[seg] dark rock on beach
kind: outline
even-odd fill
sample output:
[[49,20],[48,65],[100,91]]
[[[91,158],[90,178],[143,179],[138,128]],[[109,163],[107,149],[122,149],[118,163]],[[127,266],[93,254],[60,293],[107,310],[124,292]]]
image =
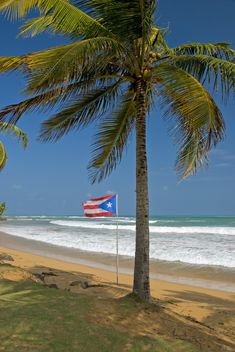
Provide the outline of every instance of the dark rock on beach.
[[88,282],[87,281],[83,281],[82,283],[81,281],[81,286],[83,289],[87,289],[89,286]]
[[44,275],[39,273],[33,273],[33,274],[35,277],[43,282],[44,282]]
[[58,275],[51,271],[48,272],[42,272],[41,275],[46,276],[56,276]]
[[70,286],[75,286],[80,285],[81,287],[81,288],[85,289],[89,287],[89,285],[87,281],[85,281],[77,280],[72,282],[71,281]]
[[76,286],[81,284],[81,281],[79,280],[75,281],[74,281],[70,283],[70,286]]
[[32,274],[38,279],[45,283],[45,277],[52,276],[50,277],[55,276],[56,276],[58,275],[51,271],[47,272],[33,272]]
[[0,260],[5,261],[14,261],[13,257],[7,254],[0,254]]

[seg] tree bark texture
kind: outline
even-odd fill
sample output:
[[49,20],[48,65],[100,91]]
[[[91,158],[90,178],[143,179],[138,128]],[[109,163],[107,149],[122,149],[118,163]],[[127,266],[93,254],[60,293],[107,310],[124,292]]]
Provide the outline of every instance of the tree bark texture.
[[137,84],[136,106],[137,110],[136,123],[136,245],[135,258],[134,281],[133,292],[143,300],[150,300],[149,264],[149,210],[148,187],[147,153],[146,152],[146,89],[145,82],[140,80]]

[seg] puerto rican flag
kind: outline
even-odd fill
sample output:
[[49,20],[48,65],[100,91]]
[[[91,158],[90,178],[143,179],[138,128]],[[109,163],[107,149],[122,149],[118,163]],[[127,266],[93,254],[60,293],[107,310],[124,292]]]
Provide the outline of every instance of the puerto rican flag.
[[93,198],[88,200],[87,202],[83,203],[84,215],[87,217],[96,217],[115,216],[117,213],[117,196],[116,194],[114,195],[110,195],[98,198]]

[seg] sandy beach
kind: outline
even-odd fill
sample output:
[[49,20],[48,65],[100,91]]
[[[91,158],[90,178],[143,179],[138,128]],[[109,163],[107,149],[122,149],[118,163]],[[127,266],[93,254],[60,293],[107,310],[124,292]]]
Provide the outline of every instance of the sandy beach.
[[[235,269],[218,266],[192,265],[179,262],[172,262],[151,260],[150,265],[151,277],[153,282],[157,280],[171,283],[180,284],[226,292],[235,294]],[[116,260],[115,256],[102,253],[83,251],[73,248],[58,246],[40,241],[32,240],[21,237],[10,235],[6,233],[0,232],[0,246],[27,253],[42,256],[48,259],[55,259],[61,261],[65,264],[76,264],[85,267],[90,270],[95,271],[104,272],[109,275],[110,279],[116,281]],[[119,255],[119,273],[125,276],[133,276],[134,261],[133,257]]]
[[[157,264],[153,263],[151,268],[152,274],[151,284],[152,296],[155,298],[166,301],[176,300],[177,304],[173,309],[185,315],[189,315],[200,321],[206,321],[219,307],[221,310],[221,302],[234,314],[235,308],[235,279],[233,270],[218,270],[212,269],[207,273],[201,269],[196,270],[191,267],[186,270],[180,268],[172,268],[172,264],[164,265],[159,263],[159,273],[157,274]],[[32,269],[41,266],[61,270],[65,272],[77,272],[92,275],[98,281],[116,285],[116,278],[114,258],[107,256],[81,252],[46,244],[38,241],[32,241],[10,235],[0,232],[0,253],[6,253],[14,257],[14,265],[27,269],[34,270]],[[131,291],[132,281],[132,263],[125,258],[120,258],[121,265],[119,273],[119,281],[120,287],[124,287]],[[235,316],[231,315],[232,318],[231,323],[235,328]],[[178,276],[166,274],[167,270]]]
[[[202,268],[189,270],[181,267],[170,269],[171,275],[167,275],[167,269],[171,268],[172,264],[168,267],[159,262],[159,274],[156,273],[156,262],[152,267],[151,291],[154,301],[164,309],[160,315],[151,310],[142,317],[140,325],[128,320],[122,323],[125,329],[134,329],[142,331],[148,327],[148,334],[156,334],[156,328],[153,324],[156,320],[157,334],[163,334],[172,338],[183,339],[195,343],[200,347],[199,351],[219,352],[224,351],[235,351],[235,298],[233,270],[218,271],[214,269],[216,280],[212,277],[213,272],[209,270],[206,274]],[[107,299],[107,288],[112,299],[122,298],[132,291],[132,263],[126,258],[121,258],[119,281],[119,286],[116,285],[116,275],[113,257],[99,255],[92,253],[86,253],[50,245],[37,241],[32,241],[10,235],[0,232],[0,254],[10,255],[15,260],[8,263],[16,267],[21,268],[26,271],[37,275],[49,271],[50,275],[46,279],[48,284],[55,284],[62,290],[68,289],[81,294],[78,288],[69,286],[72,280],[86,280],[92,286],[96,287],[93,292],[90,291],[86,294],[92,294]],[[18,280],[18,276],[14,273],[8,273],[7,279]],[[220,289],[215,289],[217,284]],[[163,279],[156,278],[158,276]],[[106,289],[102,289],[103,285]]]

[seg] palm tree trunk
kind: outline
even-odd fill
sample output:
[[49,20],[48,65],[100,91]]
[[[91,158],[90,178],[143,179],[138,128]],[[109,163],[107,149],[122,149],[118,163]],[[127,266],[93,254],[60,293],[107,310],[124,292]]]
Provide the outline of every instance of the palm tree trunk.
[[137,108],[136,125],[136,247],[135,258],[134,283],[133,292],[143,300],[150,300],[149,264],[149,210],[148,187],[147,154],[146,156],[146,83],[140,80],[137,84],[137,89],[136,104]]

